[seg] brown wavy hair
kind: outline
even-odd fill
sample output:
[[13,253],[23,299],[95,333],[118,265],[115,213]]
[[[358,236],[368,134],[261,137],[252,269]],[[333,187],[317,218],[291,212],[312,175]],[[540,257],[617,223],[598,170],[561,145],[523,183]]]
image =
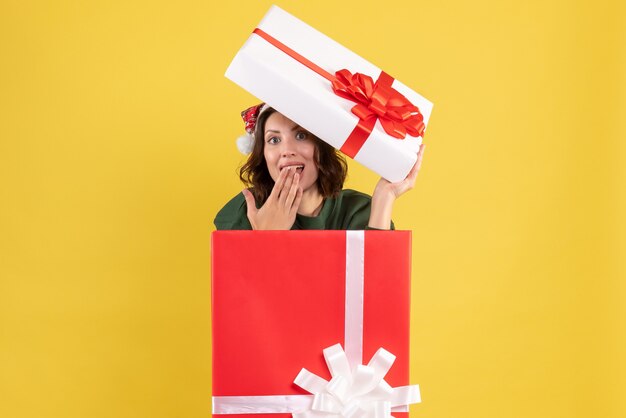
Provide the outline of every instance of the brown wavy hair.
[[[269,196],[274,185],[274,181],[271,177],[264,156],[264,148],[265,144],[264,135],[265,124],[270,115],[277,111],[272,108],[268,108],[261,113],[257,119],[252,152],[239,171],[239,176],[241,180],[252,192],[258,204],[262,205]],[[347,175],[347,164],[345,158],[333,147],[312,134],[315,146],[314,159],[318,169],[318,176],[316,184],[321,195],[325,198],[337,196],[342,189]]]

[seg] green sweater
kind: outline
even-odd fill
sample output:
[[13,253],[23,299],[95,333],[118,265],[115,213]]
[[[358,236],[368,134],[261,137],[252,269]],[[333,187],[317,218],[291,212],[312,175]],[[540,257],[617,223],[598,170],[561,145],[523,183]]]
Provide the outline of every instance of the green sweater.
[[[318,216],[310,217],[297,214],[292,230],[359,230],[370,229],[368,225],[371,207],[371,196],[352,190],[347,189],[341,191],[337,198],[326,198]],[[224,206],[218,213],[214,221],[217,230],[252,230],[251,225],[247,217],[247,208],[245,198],[241,192]],[[392,221],[390,229],[395,229]]]

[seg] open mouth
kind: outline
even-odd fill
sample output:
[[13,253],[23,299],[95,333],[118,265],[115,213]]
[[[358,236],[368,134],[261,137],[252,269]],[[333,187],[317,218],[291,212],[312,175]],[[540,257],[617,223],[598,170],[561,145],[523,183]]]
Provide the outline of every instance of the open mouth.
[[286,169],[290,167],[294,167],[296,172],[296,173],[301,174],[304,168],[304,165],[302,164],[298,164],[294,165],[291,165],[283,167],[281,170],[284,169]]

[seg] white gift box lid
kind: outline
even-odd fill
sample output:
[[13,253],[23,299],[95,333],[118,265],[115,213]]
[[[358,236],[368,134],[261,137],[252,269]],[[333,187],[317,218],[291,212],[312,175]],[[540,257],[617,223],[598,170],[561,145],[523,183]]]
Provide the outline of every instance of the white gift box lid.
[[[226,72],[225,76],[287,117],[339,150],[360,120],[351,110],[355,102],[339,97],[334,93],[330,82],[258,35],[253,33],[236,55]],[[342,69],[371,76],[376,81],[382,70],[277,6],[272,6],[257,27],[272,37],[331,74]],[[378,120],[371,133],[356,155],[354,159],[393,183],[404,179],[415,163],[422,138],[408,135],[402,140],[388,135]],[[397,80],[393,80],[392,87],[403,95],[414,105],[418,107],[427,125],[433,107],[432,103]]]

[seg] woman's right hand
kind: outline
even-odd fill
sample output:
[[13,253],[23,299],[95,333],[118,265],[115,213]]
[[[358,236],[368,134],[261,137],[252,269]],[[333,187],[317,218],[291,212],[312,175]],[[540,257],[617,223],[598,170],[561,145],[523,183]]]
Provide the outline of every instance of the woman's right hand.
[[299,185],[299,175],[293,166],[283,168],[267,200],[260,209],[256,208],[255,200],[253,194],[246,188],[242,192],[246,200],[247,208],[247,216],[252,226],[253,230],[289,230],[293,226],[302,197],[303,192]]

